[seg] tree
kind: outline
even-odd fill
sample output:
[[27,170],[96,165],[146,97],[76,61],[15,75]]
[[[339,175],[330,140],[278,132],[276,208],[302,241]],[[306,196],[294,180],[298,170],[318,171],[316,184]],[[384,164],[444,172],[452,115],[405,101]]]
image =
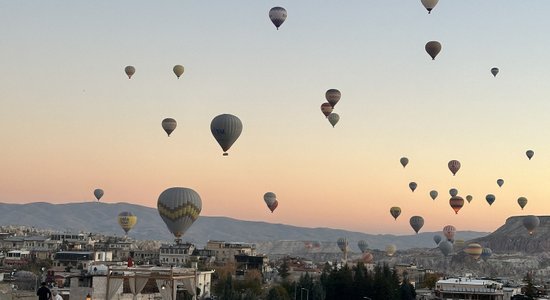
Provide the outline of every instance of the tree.
[[526,299],[536,299],[538,292],[537,288],[535,287],[532,281],[532,277],[530,273],[527,273],[523,280],[526,285],[526,286],[522,288],[523,293],[529,298]]
[[290,300],[290,298],[286,290],[286,289],[279,285],[272,287],[269,291],[266,299],[269,300]]
[[283,261],[282,265],[278,268],[279,275],[284,281],[290,274],[289,269],[288,260],[286,257]]
[[436,274],[432,273],[427,273],[424,277],[424,279],[422,283],[422,286],[429,289],[434,289],[436,284],[438,280],[438,276]]

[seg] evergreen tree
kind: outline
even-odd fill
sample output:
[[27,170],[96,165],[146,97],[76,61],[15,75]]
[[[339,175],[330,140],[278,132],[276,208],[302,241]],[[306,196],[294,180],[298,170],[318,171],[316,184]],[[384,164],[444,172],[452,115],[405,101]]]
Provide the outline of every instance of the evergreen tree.
[[288,260],[286,257],[283,261],[283,264],[279,267],[278,272],[279,272],[279,276],[284,280],[290,275],[289,269]]
[[278,285],[273,287],[269,290],[266,300],[289,300],[291,299],[288,294],[286,290],[286,289],[281,286]]

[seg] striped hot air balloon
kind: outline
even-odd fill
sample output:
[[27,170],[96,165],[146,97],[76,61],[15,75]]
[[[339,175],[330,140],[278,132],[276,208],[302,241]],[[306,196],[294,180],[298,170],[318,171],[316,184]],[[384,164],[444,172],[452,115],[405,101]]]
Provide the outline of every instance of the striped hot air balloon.
[[328,103],[334,108],[334,107],[339,101],[341,97],[341,93],[339,90],[335,89],[329,89],[328,91],[327,89],[325,96]]
[[448,241],[454,241],[454,237],[456,232],[456,228],[452,225],[448,225],[443,228],[443,233],[445,237],[446,237]]
[[162,192],[159,197],[157,203],[158,212],[170,231],[176,238],[176,242],[179,242],[185,233],[197,219],[202,209],[202,201],[198,193],[189,188],[179,187],[173,187]]
[[277,31],[282,24],[283,24],[287,17],[287,10],[282,7],[274,7],[270,9],[269,13],[269,17],[273,24],[277,27]]
[[480,244],[474,243],[470,243],[464,250],[464,252],[474,259],[479,259],[482,253],[483,248]]
[[223,155],[226,156],[229,154],[227,152],[239,137],[242,131],[243,127],[241,120],[237,117],[233,115],[229,114],[223,114],[217,116],[212,120],[211,125],[211,131],[214,137],[224,152]]
[[459,170],[461,166],[461,163],[457,160],[452,160],[448,162],[448,167],[451,172],[452,172],[453,176],[457,175],[456,174]]
[[462,197],[458,196],[455,196],[450,198],[449,203],[452,208],[455,212],[455,214],[458,214],[458,212],[464,205],[464,200]]

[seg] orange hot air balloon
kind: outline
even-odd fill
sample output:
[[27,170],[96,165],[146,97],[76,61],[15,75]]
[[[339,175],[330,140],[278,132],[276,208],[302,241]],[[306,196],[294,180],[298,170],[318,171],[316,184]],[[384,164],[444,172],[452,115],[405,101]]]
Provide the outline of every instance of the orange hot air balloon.
[[455,212],[457,215],[458,213],[458,212],[464,205],[464,200],[462,197],[458,196],[451,197],[449,201],[450,205]]
[[374,258],[372,254],[368,252],[366,252],[363,256],[363,262],[368,264],[372,263]]

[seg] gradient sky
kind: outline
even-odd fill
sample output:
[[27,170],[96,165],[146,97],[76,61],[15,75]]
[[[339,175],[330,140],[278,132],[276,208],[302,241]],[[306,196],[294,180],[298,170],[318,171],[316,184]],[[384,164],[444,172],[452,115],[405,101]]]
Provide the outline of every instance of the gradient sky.
[[[514,214],[550,214],[550,140],[547,135],[550,130],[550,76],[549,1],[442,0],[429,16],[418,0],[274,1],[125,1],[0,1],[0,18],[3,30],[0,51],[0,138],[0,202],[23,203],[42,201],[57,203],[93,201],[93,188],[105,189],[104,202],[126,202],[155,207],[158,196],[166,187],[179,186],[194,188],[204,200],[202,214],[314,227],[333,227],[369,233],[412,233],[408,220],[413,215],[425,216],[425,230],[439,230],[448,223],[464,229],[493,231]],[[224,158],[208,127],[213,117],[224,112],[237,115],[245,126],[240,138]],[[318,109],[328,88],[338,88],[343,95],[335,110],[342,118],[334,130]],[[461,195],[473,194],[474,200],[455,215],[448,203],[448,189],[455,186]],[[278,32],[271,23],[267,13],[272,6],[284,6],[289,16]],[[431,40],[439,40],[444,48],[434,62],[424,51],[424,44]],[[275,191],[281,205],[272,215],[263,202],[264,192]],[[169,139],[159,125],[165,116],[177,119],[178,127]],[[455,178],[447,169],[448,160],[459,159],[463,166]],[[180,81],[171,73],[174,64],[183,64],[186,70]],[[396,222],[389,214],[390,206],[401,206],[403,213]],[[129,81],[123,71],[126,65],[135,65],[137,72]],[[530,200],[523,212],[515,201],[520,195]],[[496,202],[490,207],[484,200],[486,193],[496,194]],[[399,163],[400,156],[409,156],[410,165],[404,170]],[[427,193],[432,189],[439,190],[439,198],[432,202]],[[524,156],[527,148],[536,151],[531,162]],[[419,183],[415,193],[407,189],[410,180]],[[489,72],[494,65],[501,69],[496,79]],[[498,178],[506,180],[502,189],[495,184]]]

